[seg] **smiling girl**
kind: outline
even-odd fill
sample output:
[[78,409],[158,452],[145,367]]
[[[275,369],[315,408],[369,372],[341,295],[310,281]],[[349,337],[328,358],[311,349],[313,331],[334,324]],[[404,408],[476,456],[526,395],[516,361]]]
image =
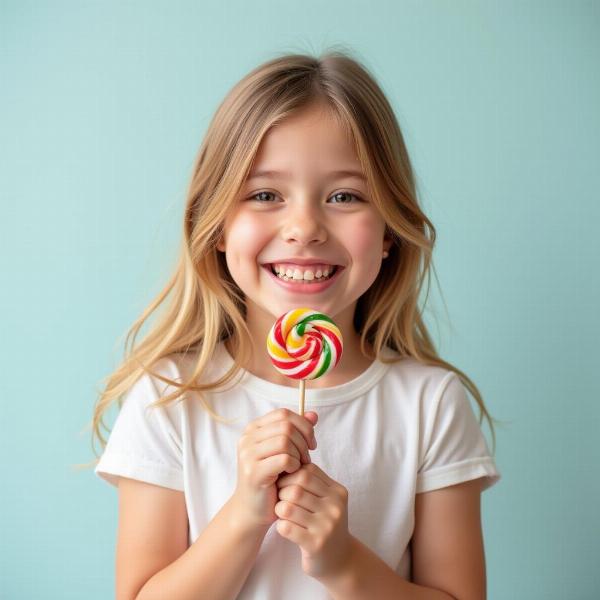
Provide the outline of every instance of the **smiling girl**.
[[[483,599],[487,591],[480,509],[480,493],[501,479],[480,427],[483,414],[492,423],[476,385],[461,371],[438,356],[423,321],[418,296],[430,266],[436,231],[418,204],[413,173],[402,135],[389,103],[367,69],[343,52],[330,52],[319,58],[285,54],[258,67],[236,84],[218,108],[206,134],[193,171],[184,217],[184,236],[178,267],[166,288],[131,328],[133,343],[122,365],[111,376],[94,412],[94,432],[105,447],[95,472],[119,489],[119,513],[116,561],[116,596],[120,599],[257,599]],[[305,305],[331,316],[343,333],[344,354],[334,371],[306,383],[308,412],[296,414],[297,384],[273,369],[264,344],[269,330],[280,314]],[[106,444],[100,431],[105,411],[118,399],[121,408]],[[160,306],[162,315],[136,347],[135,338],[142,325]],[[481,409],[479,423],[469,403],[467,388]]]

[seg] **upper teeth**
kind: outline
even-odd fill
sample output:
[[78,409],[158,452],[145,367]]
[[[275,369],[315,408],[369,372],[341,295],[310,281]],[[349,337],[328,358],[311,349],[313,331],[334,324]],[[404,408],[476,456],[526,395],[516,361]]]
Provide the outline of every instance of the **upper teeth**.
[[311,280],[326,277],[332,273],[334,269],[334,267],[330,265],[314,265],[304,269],[298,266],[295,266],[283,264],[274,264],[273,267],[276,273],[281,277],[297,280]]

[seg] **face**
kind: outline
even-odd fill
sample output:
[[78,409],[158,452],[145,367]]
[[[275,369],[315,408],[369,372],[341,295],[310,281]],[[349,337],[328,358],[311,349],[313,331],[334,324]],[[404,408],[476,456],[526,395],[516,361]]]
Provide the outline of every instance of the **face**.
[[[352,321],[357,299],[371,286],[380,269],[383,249],[389,249],[391,242],[384,239],[385,223],[369,199],[366,179],[361,177],[360,163],[345,132],[325,110],[313,106],[277,125],[265,135],[236,205],[225,221],[223,236],[217,247],[224,252],[230,273],[246,297],[248,325],[254,336],[266,335],[275,320],[286,311],[301,307],[313,308],[331,316],[342,331],[344,338],[352,332]],[[339,171],[355,171],[357,175],[336,173]],[[264,171],[277,172],[260,175]]]

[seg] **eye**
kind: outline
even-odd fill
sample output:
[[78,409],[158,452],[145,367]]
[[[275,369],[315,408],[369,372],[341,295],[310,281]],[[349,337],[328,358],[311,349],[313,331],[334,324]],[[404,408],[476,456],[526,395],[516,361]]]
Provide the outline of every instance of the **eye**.
[[[358,196],[349,192],[341,191],[343,192],[338,192],[334,194],[331,198],[335,199],[341,196],[342,198],[344,197],[348,197],[353,198],[358,201],[362,203],[362,199]],[[335,203],[344,204],[348,204],[352,202],[343,201],[343,200],[340,202],[333,202]]]
[[[363,202],[362,198],[355,194],[345,191],[335,193],[329,198],[333,200],[333,204],[348,204],[353,203],[352,199],[359,202]],[[270,203],[278,196],[270,191],[263,190],[255,193],[248,198],[248,200],[254,200],[260,203]]]
[[[274,197],[276,195],[271,192],[267,191],[260,191],[256,193],[249,197],[249,200],[255,200],[261,203],[265,203],[264,195],[269,195]],[[268,202],[268,199],[266,199],[266,202]],[[261,198],[258,197],[263,197]]]

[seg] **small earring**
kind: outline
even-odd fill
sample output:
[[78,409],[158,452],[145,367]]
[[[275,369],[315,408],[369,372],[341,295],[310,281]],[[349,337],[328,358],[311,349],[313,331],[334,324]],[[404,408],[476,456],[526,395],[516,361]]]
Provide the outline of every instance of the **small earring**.
[[384,257],[382,258],[387,258],[389,256],[389,252],[386,250],[384,250],[382,256]]

